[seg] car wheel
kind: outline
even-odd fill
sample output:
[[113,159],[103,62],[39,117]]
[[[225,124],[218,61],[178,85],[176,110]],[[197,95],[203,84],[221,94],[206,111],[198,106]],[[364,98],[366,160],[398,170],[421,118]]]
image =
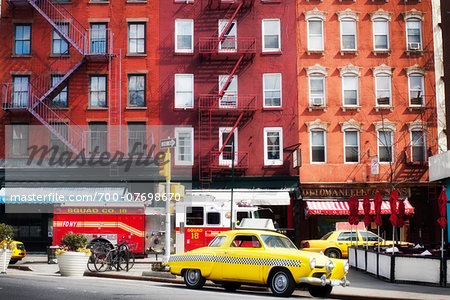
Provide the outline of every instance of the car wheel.
[[18,261],[18,259],[10,259],[9,264],[16,264]]
[[294,291],[295,289],[295,283],[290,272],[286,270],[276,270],[272,276],[271,276],[269,284],[272,292],[275,296],[286,297],[290,296]]
[[325,298],[329,296],[333,288],[333,287],[329,285],[325,286],[316,286],[310,285],[308,288],[309,293],[314,297]]
[[184,272],[184,281],[187,287],[191,289],[201,289],[205,283],[206,279],[202,276],[200,270],[196,269],[189,269]]
[[331,258],[335,258],[339,259],[341,258],[341,254],[339,250],[335,249],[327,249],[324,254],[329,257]]
[[239,283],[223,283],[222,285],[225,290],[228,291],[235,291],[242,285]]

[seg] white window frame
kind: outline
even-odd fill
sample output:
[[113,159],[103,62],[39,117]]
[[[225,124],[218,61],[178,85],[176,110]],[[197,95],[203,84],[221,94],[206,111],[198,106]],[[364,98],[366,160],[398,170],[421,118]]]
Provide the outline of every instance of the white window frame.
[[[234,156],[235,154],[234,161],[234,166],[238,165],[238,157],[239,159],[238,152],[238,128],[235,128],[233,132],[234,136]],[[230,133],[233,128],[231,127],[220,127],[219,130],[219,150],[222,148],[224,140],[223,139],[223,133]],[[227,166],[231,167],[232,165],[232,160],[230,159],[224,159],[223,156],[223,152],[221,152],[219,158],[219,165],[223,166]]]
[[[410,106],[414,106],[418,107],[426,105],[425,104],[425,78],[424,74],[420,73],[410,73],[412,74],[408,74],[408,88],[409,104]],[[420,105],[411,103],[411,77],[421,77],[421,84],[422,92],[421,96],[422,100]]]
[[[392,78],[391,74],[387,73],[379,73],[374,76],[375,84],[375,98],[376,106],[385,106],[389,107],[392,106]],[[380,77],[384,77],[388,78],[389,86],[389,103],[387,104],[379,104],[378,101],[378,89],[377,78],[382,78]]]
[[[175,22],[175,52],[178,53],[193,53],[194,51],[194,20],[192,19],[176,19]],[[179,49],[178,46],[177,40],[179,28],[178,26],[184,23],[190,25],[191,33],[191,44],[189,49]]]
[[[349,130],[345,130],[343,136],[344,154],[344,163],[347,164],[359,164],[360,162],[360,130],[350,129]],[[356,132],[357,136],[357,149],[358,147],[357,154],[358,160],[355,162],[351,161],[347,161],[346,156],[346,150],[347,146],[346,141],[346,134],[349,132]],[[349,147],[354,147],[354,145],[349,145]]]
[[[421,129],[411,129],[410,132],[411,147],[410,151],[411,155],[411,162],[426,162],[427,160],[426,137],[425,130]],[[413,145],[413,132],[421,132],[422,134],[422,143],[423,159],[422,161],[418,161],[414,160],[413,149],[413,147],[418,147]]]
[[[233,75],[230,81],[230,83],[227,89],[226,88],[223,95],[219,100],[219,107],[222,108],[234,108],[238,107],[238,75]],[[219,88],[218,92],[219,94],[224,85],[228,79],[229,75],[219,75],[219,79],[218,88]],[[232,85],[233,82],[237,86],[235,90],[230,89]]]
[[[312,128],[310,131],[310,163],[313,164],[326,164],[327,162],[327,138],[326,131],[321,129]],[[312,154],[313,150],[312,137],[313,132],[321,132],[323,133],[324,147],[324,161],[322,162],[314,162],[312,158],[313,155]]]
[[[175,148],[175,165],[183,165],[192,166],[194,163],[194,146],[195,148],[194,141],[194,128],[190,127],[176,127],[174,131],[175,137],[177,141],[177,144]],[[190,136],[191,146],[190,148],[191,152],[189,156],[189,160],[180,160],[179,158],[180,150],[178,140],[179,142],[179,135],[181,134],[189,134]]]
[[[352,107],[359,106],[359,76],[356,74],[351,73],[347,73],[342,76],[342,105],[345,107]],[[347,78],[351,77],[356,78],[357,83],[356,96],[356,104],[346,104],[345,101],[345,87],[344,83],[346,76]]]
[[[263,76],[263,107],[266,108],[278,108],[283,106],[282,88],[283,85],[282,80],[282,74],[280,73],[264,73]],[[279,91],[278,90],[266,90],[265,83],[265,77],[268,76],[272,76],[274,75],[278,75],[280,80],[280,90],[279,88],[280,98],[280,105],[266,105],[266,97],[265,92],[275,91]]]
[[[387,164],[394,163],[394,150],[395,152],[394,145],[394,131],[393,131],[389,129],[381,129],[377,131],[377,154],[378,160],[380,164]],[[381,145],[380,134],[380,132],[390,132],[390,137],[391,143],[390,148],[391,146],[391,161],[381,161],[380,158],[380,146],[386,147],[386,145]]]
[[[308,74],[309,92],[309,105],[312,106],[325,106],[326,104],[326,100],[325,102],[326,96],[326,76],[320,73],[313,73],[309,75]],[[317,79],[319,78],[322,79],[323,89],[323,93],[321,97],[322,98],[321,103],[321,105],[315,105],[313,99],[317,97],[313,97],[311,91],[311,79],[314,79],[312,78]]]
[[[357,51],[358,46],[357,45],[357,23],[356,19],[352,18],[344,18],[340,20],[340,32],[341,50],[344,51]],[[354,32],[355,44],[355,48],[344,48],[343,41],[343,22],[352,22],[354,25]]]
[[[225,40],[225,45],[233,46],[235,47],[229,47],[223,48],[222,44],[224,41],[219,42],[219,47],[218,51],[221,52],[237,52],[237,33],[238,35],[237,28],[237,21],[233,19],[232,24],[233,24],[232,33],[231,35],[231,31],[228,35],[224,34],[223,38],[229,38]],[[219,37],[222,35],[223,31],[230,20],[228,19],[222,19],[218,20],[218,31]]]
[[[264,165],[283,165],[283,131],[282,127],[265,127],[264,130]],[[279,135],[279,146],[280,158],[278,159],[269,159],[268,154],[268,145],[267,140],[269,131],[270,132],[277,132]]]
[[[372,20],[373,38],[373,47],[374,51],[388,51],[390,48],[390,43],[389,30],[390,32],[389,19],[387,18],[381,17],[377,17]],[[376,48],[376,44],[375,37],[376,36],[375,29],[375,23],[378,22],[384,22],[387,26],[387,30],[386,34],[387,38],[387,48]],[[382,35],[378,34],[376,35],[380,35],[380,36]]]
[[[308,47],[308,51],[324,51],[324,20],[319,18],[312,18],[307,20],[307,33]],[[321,48],[314,48],[316,49],[311,48],[310,33],[310,22],[320,22],[321,24]]]
[[[194,75],[192,74],[175,74],[174,81],[174,88],[175,92],[174,99],[174,107],[177,108],[181,108],[186,109],[195,107],[194,106]],[[180,92],[185,92],[187,93],[189,91],[179,91],[177,88],[177,80],[178,78],[182,78],[185,77],[189,77],[191,81],[192,90],[190,91],[191,95],[191,105],[180,105],[177,101],[177,93]]]
[[[281,50],[281,24],[280,19],[263,19],[262,22],[262,51],[265,52],[280,52]],[[276,21],[278,26],[277,30],[278,40],[278,47],[276,48],[266,48],[265,45],[265,32],[266,24]]]
[[[405,20],[405,24],[406,30],[405,29],[406,38],[406,46],[408,51],[422,51],[423,49],[423,22],[421,18],[415,17],[409,17]],[[410,49],[410,43],[408,36],[408,23],[411,22],[416,22],[420,23],[420,27],[419,38],[420,40],[418,49]]]

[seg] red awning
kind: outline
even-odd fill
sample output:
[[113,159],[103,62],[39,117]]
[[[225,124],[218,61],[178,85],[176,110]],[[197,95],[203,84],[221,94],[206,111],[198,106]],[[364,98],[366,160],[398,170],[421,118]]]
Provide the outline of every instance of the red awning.
[[[312,215],[349,215],[349,210],[348,201],[333,201],[311,200],[306,200],[306,212],[307,216]],[[391,212],[390,205],[389,201],[383,201],[381,208],[381,214],[390,214]],[[414,214],[414,209],[407,199],[404,199],[405,209],[405,214]],[[361,200],[359,203],[359,209],[358,211],[359,215],[364,215],[363,204]],[[371,209],[370,214],[375,215],[374,201],[371,201]]]

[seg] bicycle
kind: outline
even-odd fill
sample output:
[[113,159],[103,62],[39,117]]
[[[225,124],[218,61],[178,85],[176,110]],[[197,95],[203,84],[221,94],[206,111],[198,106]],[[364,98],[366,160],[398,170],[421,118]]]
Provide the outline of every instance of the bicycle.
[[95,267],[95,262],[97,259],[97,257],[106,257],[107,252],[111,249],[112,249],[112,245],[103,241],[96,241],[92,243],[91,243],[87,246],[91,251],[91,255],[88,260],[87,265],[88,270],[92,272],[96,272],[97,270]]
[[121,244],[116,244],[114,248],[105,248],[105,246],[99,246],[99,249],[94,250],[96,254],[94,256],[95,258],[93,263],[95,268],[98,272],[103,272],[107,270],[110,270],[114,267],[118,271],[123,270],[128,271],[134,266],[135,260],[134,253],[130,252],[129,243],[123,241],[119,243]]

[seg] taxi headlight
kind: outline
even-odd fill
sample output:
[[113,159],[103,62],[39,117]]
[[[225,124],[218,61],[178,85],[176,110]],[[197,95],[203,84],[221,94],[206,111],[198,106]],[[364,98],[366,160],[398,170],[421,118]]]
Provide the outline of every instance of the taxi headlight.
[[345,274],[347,274],[349,270],[349,265],[348,260],[346,260],[343,265],[343,269]]
[[326,269],[327,273],[331,273],[334,270],[335,266],[334,262],[330,260],[328,261],[327,261],[326,265]]
[[309,263],[310,269],[314,269],[316,265],[316,259],[313,257],[311,257],[309,261]]

